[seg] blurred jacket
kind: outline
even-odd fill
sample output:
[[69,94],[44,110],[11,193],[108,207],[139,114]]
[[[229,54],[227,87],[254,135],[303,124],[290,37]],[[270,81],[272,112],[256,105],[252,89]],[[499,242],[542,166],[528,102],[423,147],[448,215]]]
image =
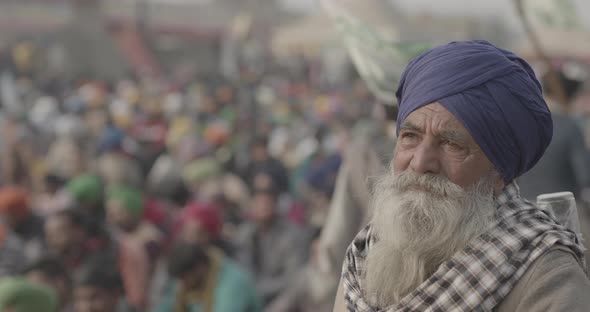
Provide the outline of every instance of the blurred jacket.
[[581,130],[573,118],[554,112],[553,117],[554,129],[553,138],[551,143],[543,156],[534,168],[518,179],[519,186],[523,197],[534,202],[537,196],[541,194],[565,191],[572,191],[576,197],[580,199],[581,191],[590,185],[590,155],[585,144],[585,141]]
[[253,224],[246,224],[239,231],[237,245],[238,249],[237,256],[238,261],[253,273],[256,278],[256,288],[265,304],[269,302],[292,283],[297,273],[304,263],[307,256],[307,249],[308,237],[307,233],[284,219],[278,218],[267,231],[262,232]]

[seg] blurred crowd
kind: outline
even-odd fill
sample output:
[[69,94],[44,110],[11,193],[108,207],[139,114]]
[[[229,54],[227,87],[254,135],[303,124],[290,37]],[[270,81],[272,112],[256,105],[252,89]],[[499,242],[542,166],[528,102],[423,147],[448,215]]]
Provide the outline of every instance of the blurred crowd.
[[117,81],[98,80],[91,77],[67,77],[48,73],[47,66],[38,66],[45,52],[32,41],[20,41],[2,52],[0,75],[0,310],[22,304],[24,311],[100,311],[331,311],[333,295],[309,289],[323,280],[306,269],[306,264],[317,261],[317,240],[324,225],[343,155],[355,135],[385,131],[373,118],[383,113],[361,81],[353,73],[342,83],[330,83],[314,63],[301,58],[265,66],[264,72],[244,65],[235,77],[207,74],[164,79],[147,79],[130,76]]
[[[393,151],[395,126],[385,118],[395,116],[395,110],[379,104],[353,70],[340,72],[335,79],[320,63],[298,56],[240,65],[234,76],[186,71],[158,79],[129,75],[116,81],[100,80],[93,76],[69,76],[46,64],[50,52],[30,40],[23,40],[0,52],[0,310],[97,312],[118,311],[314,312],[331,311],[344,250],[367,218],[370,196],[365,182],[385,167]],[[519,180],[524,195],[533,201],[538,194],[571,189],[579,199],[590,200],[590,158],[584,142],[583,121],[554,105],[550,88],[544,88],[554,115],[554,141],[535,171]],[[567,102],[573,102],[583,85],[562,77]]]

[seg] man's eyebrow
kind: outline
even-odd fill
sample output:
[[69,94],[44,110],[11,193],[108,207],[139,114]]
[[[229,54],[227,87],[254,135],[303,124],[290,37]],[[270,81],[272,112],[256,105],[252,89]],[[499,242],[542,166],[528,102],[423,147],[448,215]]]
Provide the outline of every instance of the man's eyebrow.
[[456,141],[466,143],[468,142],[468,140],[465,136],[465,135],[455,130],[442,130],[437,136],[440,138],[446,139],[452,141]]
[[[443,139],[460,143],[467,143],[470,141],[469,138],[465,136],[465,134],[455,130],[447,129],[445,130],[441,130],[436,136]],[[400,127],[400,131],[412,131],[416,132],[421,133],[423,132],[421,128],[409,121],[405,121]]]
[[419,127],[408,121],[405,121],[400,127],[400,131],[411,131],[422,132],[422,131]]

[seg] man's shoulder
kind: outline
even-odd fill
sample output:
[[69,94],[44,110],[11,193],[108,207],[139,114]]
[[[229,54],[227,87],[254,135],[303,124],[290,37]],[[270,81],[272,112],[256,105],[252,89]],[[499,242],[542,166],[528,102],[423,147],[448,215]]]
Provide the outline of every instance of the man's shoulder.
[[555,246],[534,261],[500,305],[497,311],[585,311],[590,304],[590,297],[586,295],[590,290],[590,282],[584,270],[576,258],[575,254],[567,248],[559,246]]

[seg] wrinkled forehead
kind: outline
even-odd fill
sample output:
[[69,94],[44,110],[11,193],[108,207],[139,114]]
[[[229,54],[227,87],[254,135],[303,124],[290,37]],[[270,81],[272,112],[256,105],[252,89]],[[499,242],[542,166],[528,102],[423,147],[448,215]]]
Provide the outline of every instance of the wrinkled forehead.
[[443,136],[458,139],[467,143],[477,144],[465,126],[451,113],[443,106],[436,102],[424,106],[410,113],[406,119],[402,123],[400,127],[400,132],[406,130],[410,130],[426,134],[431,134],[437,136]]

